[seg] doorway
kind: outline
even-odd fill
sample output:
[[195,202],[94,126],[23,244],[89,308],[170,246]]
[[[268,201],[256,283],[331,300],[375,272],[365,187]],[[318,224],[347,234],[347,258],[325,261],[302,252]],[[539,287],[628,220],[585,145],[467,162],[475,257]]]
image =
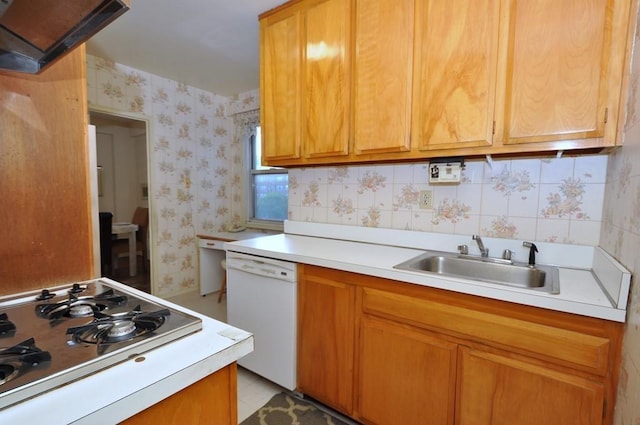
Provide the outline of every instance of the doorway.
[[136,233],[136,245],[135,264],[130,264],[128,244],[126,233],[112,235],[113,248],[111,261],[102,274],[113,279],[151,294],[153,289],[151,284],[153,271],[150,217],[152,217],[149,190],[149,120],[134,114],[124,114],[93,110],[89,110],[89,122],[96,127],[96,156],[98,171],[98,208],[100,212],[109,212],[113,214],[112,223],[139,223],[140,211],[148,211],[146,227],[139,225],[139,229]]

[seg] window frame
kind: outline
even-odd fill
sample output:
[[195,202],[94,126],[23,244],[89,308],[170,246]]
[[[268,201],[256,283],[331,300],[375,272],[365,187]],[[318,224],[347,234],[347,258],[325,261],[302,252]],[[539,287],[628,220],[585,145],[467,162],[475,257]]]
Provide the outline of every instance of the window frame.
[[254,163],[255,153],[254,149],[258,147],[258,153],[261,153],[261,148],[256,144],[260,134],[260,124],[254,128],[250,135],[248,143],[246,143],[246,150],[245,154],[246,164],[245,171],[246,169],[246,223],[247,227],[265,229],[267,230],[284,231],[284,220],[267,220],[254,217],[255,211],[254,201],[255,197],[255,187],[254,183],[256,175],[281,174],[288,175],[288,170],[284,168],[264,166],[260,163],[257,169]]

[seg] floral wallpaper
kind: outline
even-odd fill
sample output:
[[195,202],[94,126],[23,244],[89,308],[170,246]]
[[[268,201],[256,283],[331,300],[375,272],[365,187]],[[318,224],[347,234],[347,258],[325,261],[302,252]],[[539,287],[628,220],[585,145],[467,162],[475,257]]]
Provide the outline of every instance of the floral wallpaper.
[[155,294],[164,297],[198,288],[197,234],[225,230],[229,224],[244,221],[244,198],[238,194],[242,187],[243,150],[235,129],[233,115],[259,107],[255,90],[232,98],[225,97],[96,57],[87,54],[87,81],[89,106],[103,110],[149,118],[152,126],[150,134],[149,192],[154,239]]
[[[477,234],[494,237],[591,245],[598,245],[600,236],[608,157],[603,155],[543,159],[519,159],[494,161],[490,164],[485,161],[466,161],[460,184],[429,184],[428,179],[428,163],[307,168],[291,169],[289,173],[289,216],[291,220],[460,234]],[[418,203],[421,191],[431,191],[432,208],[422,210]]]
[[600,245],[632,272],[632,280],[623,345],[620,378],[614,423],[618,425],[640,425],[640,338],[640,288],[637,282],[640,271],[640,179],[640,35],[636,28],[635,43],[629,89],[626,121],[624,131],[624,146],[610,155],[607,173],[607,178]]

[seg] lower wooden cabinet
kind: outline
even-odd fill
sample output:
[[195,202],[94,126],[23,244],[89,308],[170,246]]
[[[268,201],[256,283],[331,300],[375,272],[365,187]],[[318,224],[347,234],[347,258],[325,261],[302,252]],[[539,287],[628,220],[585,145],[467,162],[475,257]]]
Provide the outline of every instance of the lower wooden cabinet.
[[458,372],[458,392],[456,408],[456,425],[490,425],[507,424],[530,425],[589,425],[602,424],[604,400],[604,385],[590,379],[554,370],[502,355],[489,353],[462,347],[460,353]]
[[358,392],[359,400],[359,418],[367,423],[382,424],[425,425],[444,425],[453,423],[453,415],[457,345],[452,343],[391,322],[368,317],[364,317],[361,323],[360,346],[358,351],[360,360]]
[[365,424],[386,425],[447,425],[612,425],[617,387],[623,324],[383,279],[302,264],[300,271],[298,376],[300,391]]
[[353,388],[355,331],[354,320],[355,287],[340,281],[337,275],[328,270],[328,274],[318,275],[302,273],[299,277],[298,297],[299,301],[297,374],[298,390],[348,415],[353,415]]
[[128,419],[120,423],[128,425],[147,424],[163,425],[196,424],[234,425],[238,424],[237,413],[237,364],[234,362],[228,366],[210,375]]

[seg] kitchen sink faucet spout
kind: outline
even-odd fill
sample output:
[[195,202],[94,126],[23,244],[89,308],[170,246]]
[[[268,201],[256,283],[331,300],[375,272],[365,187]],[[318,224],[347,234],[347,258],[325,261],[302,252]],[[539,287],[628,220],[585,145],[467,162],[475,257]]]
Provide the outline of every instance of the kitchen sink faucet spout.
[[522,246],[529,248],[529,258],[528,262],[529,266],[535,266],[535,255],[538,251],[537,247],[534,243],[526,241],[524,241]]
[[488,257],[489,255],[489,249],[485,247],[480,236],[478,235],[473,235],[471,239],[475,240],[481,253],[481,257]]

